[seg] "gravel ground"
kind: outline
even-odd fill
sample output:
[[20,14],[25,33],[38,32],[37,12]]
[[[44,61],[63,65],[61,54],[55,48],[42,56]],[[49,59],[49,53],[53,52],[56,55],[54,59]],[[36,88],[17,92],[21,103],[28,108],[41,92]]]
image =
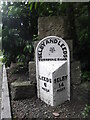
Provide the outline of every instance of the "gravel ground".
[[[81,92],[80,90],[80,86],[76,87],[75,85],[75,88],[74,88],[76,92],[75,91],[74,96],[72,100],[71,101],[67,101],[61,105],[60,105],[56,107],[52,107],[46,104],[42,101],[36,97],[34,97],[30,99],[21,100],[13,101],[12,99],[11,103],[12,109],[13,118],[21,118],[19,119],[23,118],[21,119],[30,118],[82,118],[82,113],[85,107],[85,106],[88,102],[88,97],[86,92],[82,90]],[[58,116],[57,116],[53,113],[58,113]]]
[[[11,100],[11,105],[13,118],[25,120],[27,118],[81,118],[82,120],[82,113],[86,105],[87,103],[88,105],[88,93],[87,84],[89,83],[86,83],[84,84],[73,86],[73,99],[71,101],[67,101],[64,103],[56,107],[52,107],[46,104],[42,101],[36,97],[36,96],[30,99],[19,100],[13,101],[15,100]],[[8,77],[9,83],[13,82],[13,81],[17,80],[18,76],[20,81],[20,78],[22,78],[23,72],[19,73],[21,74],[16,74],[12,69],[8,71]],[[25,73],[23,78],[24,78],[28,80],[27,75],[27,73],[25,77]],[[13,73],[11,72],[12,70],[13,72]]]
[[[70,106],[70,103],[66,102],[63,104],[57,107],[52,107],[48,105],[47,105],[43,102],[35,97],[30,100],[29,99],[25,100],[16,101],[12,101],[12,106],[13,118],[24,118],[22,119],[28,118],[81,118],[81,114],[85,106],[83,104],[82,108],[79,104],[79,107],[77,103],[77,105],[76,107],[76,105]],[[54,115],[52,114],[54,113],[58,113],[60,115],[57,117]],[[76,114],[75,109],[77,109],[77,107],[78,106],[78,108],[79,108],[77,112]],[[68,108],[71,107],[70,109]],[[72,112],[71,110],[72,107]]]

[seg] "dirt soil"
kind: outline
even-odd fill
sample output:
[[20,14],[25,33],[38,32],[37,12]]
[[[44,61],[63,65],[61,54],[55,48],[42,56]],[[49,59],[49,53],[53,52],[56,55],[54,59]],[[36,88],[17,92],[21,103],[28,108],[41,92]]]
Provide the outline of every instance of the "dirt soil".
[[[81,119],[83,118],[82,113],[83,112],[85,107],[89,100],[88,96],[90,96],[90,90],[88,88],[88,83],[90,86],[90,83],[86,82],[84,83],[79,84],[81,85],[74,85],[73,88],[73,95],[71,101],[67,101],[64,103],[56,107],[51,107],[51,106],[44,103],[44,102],[37,98],[37,96],[34,97],[30,99],[19,100],[15,100],[15,101],[11,99],[11,103],[12,113],[13,118],[15,118],[25,120],[27,118],[43,118],[41,119],[48,118],[81,118]],[[11,67],[11,68],[7,70],[8,76],[8,78],[9,86],[12,82],[17,81],[22,81],[20,82],[24,81],[29,80],[28,70],[25,67],[24,70],[21,66],[21,68],[17,67]]]

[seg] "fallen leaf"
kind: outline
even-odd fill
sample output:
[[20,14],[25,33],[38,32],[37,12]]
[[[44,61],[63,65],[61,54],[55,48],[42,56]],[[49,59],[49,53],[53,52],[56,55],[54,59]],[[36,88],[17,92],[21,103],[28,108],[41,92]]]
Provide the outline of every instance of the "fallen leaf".
[[61,114],[55,112],[52,114],[56,117],[57,117]]

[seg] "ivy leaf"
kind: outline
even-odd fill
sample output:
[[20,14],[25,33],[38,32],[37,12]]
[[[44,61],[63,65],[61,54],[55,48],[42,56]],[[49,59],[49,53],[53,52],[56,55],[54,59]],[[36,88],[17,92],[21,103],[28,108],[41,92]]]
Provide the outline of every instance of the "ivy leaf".
[[37,8],[37,1],[35,4],[35,11]]
[[33,3],[30,3],[30,11],[32,11],[33,5]]

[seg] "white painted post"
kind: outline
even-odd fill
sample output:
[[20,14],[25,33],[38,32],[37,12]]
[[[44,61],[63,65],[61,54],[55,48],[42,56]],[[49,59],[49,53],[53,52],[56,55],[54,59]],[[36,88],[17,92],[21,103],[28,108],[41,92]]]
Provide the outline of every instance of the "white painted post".
[[46,103],[52,106],[55,106],[60,104],[66,101],[66,100],[70,100],[70,55],[69,48],[67,44],[62,38],[54,36],[49,36],[41,40],[38,44],[36,48],[36,71],[37,87],[37,91],[38,97]]

